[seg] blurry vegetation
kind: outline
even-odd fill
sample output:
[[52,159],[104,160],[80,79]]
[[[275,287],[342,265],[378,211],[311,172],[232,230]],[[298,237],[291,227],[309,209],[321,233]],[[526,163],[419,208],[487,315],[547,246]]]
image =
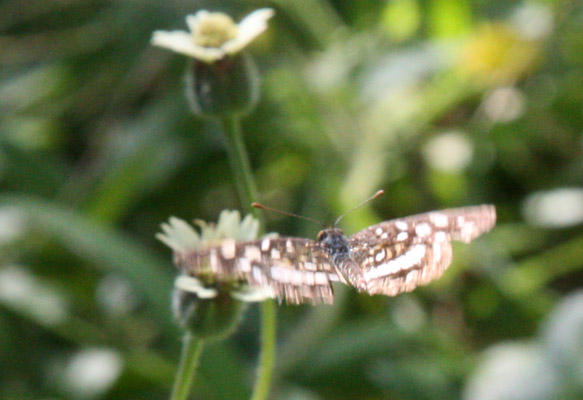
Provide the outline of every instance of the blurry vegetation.
[[[203,8],[228,12],[238,19],[254,9],[269,5],[277,10],[268,30],[251,46],[263,77],[260,107],[244,121],[246,140],[264,204],[328,221],[382,187],[388,194],[342,221],[348,234],[378,221],[434,209],[491,202],[498,207],[498,228],[471,245],[455,245],[453,265],[441,280],[397,298],[369,297],[338,287],[335,306],[279,306],[279,348],[273,399],[579,399],[583,397],[583,130],[583,4],[565,0],[509,2],[502,1],[406,0],[377,1],[297,0],[265,2],[207,1],[6,0],[0,4],[0,371],[0,399],[165,399],[169,393],[179,353],[179,334],[169,311],[173,270],[169,250],[153,238],[169,215],[215,220],[222,209],[237,207],[236,193],[220,136],[212,125],[201,124],[189,112],[184,96],[185,59],[149,45],[154,29],[184,29],[184,16]],[[195,389],[200,399],[241,399],[249,397],[256,363],[258,338],[257,307],[250,307],[238,332],[231,339],[205,348]],[[317,226],[270,213],[269,231],[314,238]]]

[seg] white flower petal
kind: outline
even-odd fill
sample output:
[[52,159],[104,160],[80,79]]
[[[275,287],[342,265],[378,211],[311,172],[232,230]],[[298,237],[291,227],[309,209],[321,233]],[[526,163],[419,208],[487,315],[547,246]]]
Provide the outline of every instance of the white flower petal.
[[256,25],[264,28],[260,31],[264,31],[267,26],[267,21],[274,16],[275,13],[273,9],[269,8],[263,8],[255,11],[245,17],[238,25],[240,30],[252,30]]
[[219,238],[236,238],[237,231],[241,220],[240,213],[235,210],[225,210],[220,213],[219,219],[216,230]]
[[219,60],[225,56],[224,50],[216,48],[204,48],[193,43],[191,34],[184,31],[155,31],[151,40],[151,44],[160,47],[166,48],[175,52],[183,54],[200,60],[209,63]]
[[214,227],[214,225],[210,224],[206,225],[200,225],[201,231],[201,235],[203,243],[205,243],[212,242],[216,240],[216,231]]
[[259,226],[259,222],[249,213],[243,220],[240,224],[238,233],[235,239],[240,240],[248,241],[257,238]]
[[159,240],[169,247],[173,250],[176,251],[180,251],[179,248],[180,246],[172,240],[167,236],[163,234],[159,233],[155,234],[155,238]]
[[170,217],[169,222],[161,225],[162,229],[164,233],[158,233],[155,237],[174,250],[180,252],[191,250],[197,250],[200,246],[200,237],[196,231],[191,226],[181,219],[174,217]]
[[170,223],[173,229],[173,233],[176,238],[182,243],[184,250],[195,250],[199,248],[200,244],[200,237],[196,231],[188,224],[184,221],[171,216]]
[[187,25],[189,28],[190,32],[194,32],[199,24],[201,20],[209,16],[210,12],[206,10],[200,10],[195,14],[191,14],[186,16],[186,21]]
[[259,288],[253,288],[246,286],[235,290],[231,291],[231,297],[244,302],[260,302],[270,297],[270,296]]
[[218,293],[217,289],[212,288],[208,288],[204,287],[202,283],[197,279],[193,277],[185,275],[181,275],[175,279],[175,287],[186,292],[192,293],[196,294],[199,298],[205,299],[214,298]]
[[198,288],[202,287],[201,281],[194,277],[185,275],[181,275],[176,278],[175,283],[175,287],[181,290],[189,292],[194,292],[198,291]]
[[190,33],[183,31],[164,31],[158,30],[153,32],[153,35],[151,40],[151,44],[160,47],[167,48],[174,51],[186,52],[191,50],[182,50],[190,48],[193,45]]
[[238,53],[259,35],[267,29],[267,20],[271,18],[274,14],[273,10],[269,8],[264,8],[255,11],[244,18],[238,25],[239,31],[237,37],[223,44],[222,49],[228,54]]
[[196,294],[199,298],[204,299],[208,299],[216,297],[219,291],[213,288],[207,288],[201,287]]

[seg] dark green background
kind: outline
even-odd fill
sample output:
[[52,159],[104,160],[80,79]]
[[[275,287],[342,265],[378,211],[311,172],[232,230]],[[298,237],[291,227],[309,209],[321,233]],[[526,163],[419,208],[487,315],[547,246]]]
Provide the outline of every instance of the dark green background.
[[[222,209],[239,207],[220,132],[215,125],[198,121],[190,114],[183,90],[187,59],[148,44],[153,29],[185,29],[184,16],[203,8],[228,12],[238,20],[256,8],[268,6],[277,9],[268,31],[249,47],[262,74],[261,100],[256,110],[244,120],[244,134],[263,203],[328,222],[382,187],[387,195],[348,216],[341,224],[348,234],[378,221],[435,209],[482,203],[496,204],[500,218],[496,229],[471,245],[454,245],[454,262],[441,281],[395,298],[369,297],[338,286],[335,306],[278,306],[278,359],[272,399],[581,399],[583,395],[583,233],[581,226],[583,167],[583,6],[577,1],[372,1],[280,0],[271,2],[237,1],[72,0],[0,1],[0,399],[167,399],[180,350],[180,336],[169,311],[173,274],[170,251],[153,237],[170,215],[214,221]],[[235,336],[205,348],[195,389],[199,399],[236,399],[249,397],[255,372],[259,335],[257,306],[251,306]],[[112,374],[112,385],[91,387],[69,376],[95,354],[113,362],[89,375]],[[315,238],[318,226],[270,213],[269,231]],[[539,224],[541,195],[570,187],[572,202],[550,201],[551,223]],[[473,150],[462,168],[444,170],[427,151],[442,140],[441,158],[455,159],[464,148]],[[554,212],[572,222],[552,224]]]

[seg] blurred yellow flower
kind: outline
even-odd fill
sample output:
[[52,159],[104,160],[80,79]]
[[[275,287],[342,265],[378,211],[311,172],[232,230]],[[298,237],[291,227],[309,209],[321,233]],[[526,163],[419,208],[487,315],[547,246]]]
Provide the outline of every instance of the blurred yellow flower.
[[470,36],[462,47],[458,67],[460,71],[471,77],[489,81],[495,84],[505,84],[513,82],[521,77],[533,67],[539,52],[539,47],[536,41],[526,39],[508,25],[501,23],[491,23],[478,28],[474,34]]

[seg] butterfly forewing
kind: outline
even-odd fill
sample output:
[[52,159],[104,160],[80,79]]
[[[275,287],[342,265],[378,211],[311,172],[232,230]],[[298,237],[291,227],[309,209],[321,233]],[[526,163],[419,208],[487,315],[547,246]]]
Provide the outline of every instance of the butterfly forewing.
[[188,275],[199,276],[206,273],[213,276],[216,281],[234,280],[245,281],[251,286],[259,289],[268,297],[296,304],[307,302],[316,303],[332,303],[334,299],[330,280],[338,280],[327,254],[313,240],[298,238],[265,238],[261,240],[246,242],[237,242],[233,240],[222,241],[220,246],[211,247],[197,252],[187,253],[175,261]]
[[360,264],[368,284],[367,291],[371,294],[383,294],[391,296],[412,290],[419,285],[423,285],[441,276],[452,260],[451,240],[469,242],[481,234],[488,231],[494,226],[496,218],[494,206],[484,205],[480,206],[451,209],[426,213],[384,222],[365,229],[349,237],[352,258]]

